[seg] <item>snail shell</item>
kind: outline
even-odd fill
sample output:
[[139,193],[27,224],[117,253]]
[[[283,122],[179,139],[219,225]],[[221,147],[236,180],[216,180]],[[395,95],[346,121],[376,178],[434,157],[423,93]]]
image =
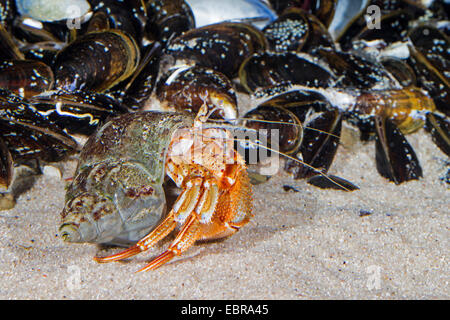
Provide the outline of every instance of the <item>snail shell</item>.
[[66,241],[79,242],[111,243],[120,244],[137,241],[154,228],[165,214],[165,196],[162,185],[164,180],[166,152],[174,132],[179,128],[192,125],[190,118],[180,114],[151,112],[136,112],[118,117],[107,123],[95,134],[90,137],[80,155],[80,160],[74,180],[67,190],[65,207],[62,213],[61,235]]

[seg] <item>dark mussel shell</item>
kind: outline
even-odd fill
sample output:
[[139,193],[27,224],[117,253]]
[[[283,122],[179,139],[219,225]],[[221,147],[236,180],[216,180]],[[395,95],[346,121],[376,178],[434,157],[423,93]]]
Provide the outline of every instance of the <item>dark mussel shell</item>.
[[418,179],[422,176],[422,169],[414,150],[394,123],[388,117],[376,116],[375,120],[376,136],[375,134],[376,148],[376,164],[378,172],[384,177],[397,184],[407,181]]
[[126,80],[124,84],[119,84],[119,89],[113,88],[112,90],[117,99],[119,100],[130,109],[139,109],[143,107],[145,103],[150,97],[154,89],[159,70],[160,58],[161,58],[162,48],[159,42],[154,42],[144,48],[141,61],[132,76]]
[[295,7],[300,8],[308,12],[313,14],[321,20],[319,21],[323,21],[324,25],[328,27],[333,19],[337,3],[337,0],[274,0],[268,0],[274,10],[280,15],[284,13],[286,9]]
[[162,109],[181,112],[186,112],[198,114],[200,108],[206,106],[212,118],[233,119],[237,119],[237,99],[234,87],[230,80],[223,74],[212,69],[196,66],[191,67],[182,67],[173,69],[159,79],[155,92]]
[[385,69],[399,82],[401,86],[405,87],[412,86],[417,86],[416,76],[414,71],[410,65],[404,60],[399,58],[386,56],[380,59],[380,62]]
[[7,190],[11,184],[13,179],[14,170],[12,157],[6,144],[2,138],[0,138],[0,191]]
[[[279,150],[283,153],[300,160],[300,162],[290,158],[286,159],[285,170],[290,173],[297,179],[314,176],[319,172],[326,172],[331,165],[338,147],[342,121],[342,117],[337,109],[332,109],[326,98],[317,92],[304,90],[293,90],[276,96],[266,101],[245,115],[245,127],[253,129],[279,129]],[[261,121],[252,121],[247,118],[257,119]]]
[[352,40],[363,40],[367,41],[378,40],[384,40],[385,43],[392,43],[397,41],[401,41],[406,35],[408,31],[408,27],[409,23],[414,17],[411,11],[405,9],[392,12],[382,16],[380,20],[380,24],[383,28],[370,28],[366,25]]
[[58,53],[66,44],[62,42],[45,41],[43,42],[31,43],[23,45],[20,49],[24,56],[28,60],[33,60],[40,61],[44,63],[49,66],[52,66],[55,58]]
[[57,126],[51,123],[44,117],[36,111],[36,109],[20,97],[6,90],[0,89],[0,135],[6,144],[11,154],[14,161],[30,159],[38,159],[46,161],[60,161],[69,153],[77,150],[77,145],[75,141],[61,129]]
[[128,109],[111,97],[105,94],[84,91],[64,92],[52,92],[33,97],[29,100],[31,105],[44,117],[51,123],[55,124],[60,127],[70,134],[81,134],[88,135],[92,134],[99,125],[105,122],[109,118],[128,112]]
[[187,31],[195,27],[195,21],[193,13],[189,5],[183,0],[151,0],[146,3],[149,18],[146,25],[146,33],[148,38],[152,40],[156,40],[164,44],[166,44],[170,39],[175,38]]
[[268,25],[263,30],[265,36],[266,36],[270,49],[276,52],[295,51],[300,51],[307,39],[309,34],[309,24],[307,19],[303,10],[296,8],[291,8],[287,10],[274,21]]
[[239,68],[244,60],[255,52],[263,52],[267,47],[267,42],[262,32],[250,25],[239,23],[226,22],[189,30],[169,43],[165,51],[163,71],[176,65],[195,64],[221,72],[231,79],[237,75]]
[[[110,29],[117,29],[122,31],[133,37],[139,45],[144,35],[144,30],[147,19],[147,14],[145,6],[145,1],[141,0],[90,0],[91,5],[94,13],[94,18],[98,13],[102,17],[107,17],[107,24]],[[89,26],[94,30],[93,23]],[[97,25],[98,29],[96,30],[102,30],[102,28]],[[102,24],[106,21],[103,18]]]
[[326,62],[333,73],[339,76],[335,86],[338,87],[363,89],[374,88],[376,85],[379,89],[390,88],[395,86],[392,76],[380,65],[364,58],[348,52],[343,52],[322,48],[317,48],[311,53],[315,56]]
[[24,57],[11,35],[5,28],[1,23],[0,26],[0,60],[4,60],[8,59],[13,60],[17,60],[24,59]]
[[257,132],[261,132],[261,129],[267,130],[267,146],[272,147],[270,131],[273,130],[278,130],[279,143],[278,143],[279,151],[285,154],[291,154],[297,151],[302,141],[303,135],[302,125],[299,119],[290,111],[282,107],[279,107],[269,101],[248,112],[244,117],[243,126],[246,128],[253,129]]
[[431,135],[434,142],[446,155],[450,157],[450,122],[448,118],[442,116],[435,113],[428,113],[426,121],[425,128]]
[[285,170],[293,175],[297,179],[314,176],[319,172],[327,172],[332,163],[339,144],[342,122],[342,116],[337,109],[333,109],[327,99],[317,92],[304,90],[295,90],[283,94],[275,98],[278,104],[283,104],[285,108],[293,113],[301,121],[303,128],[303,139],[301,145],[294,156],[306,164],[305,166],[291,159],[286,160]]
[[[338,36],[337,39],[343,50],[350,50],[356,40],[363,40],[367,41],[376,40],[383,40],[387,44],[397,41],[402,40],[408,30],[409,22],[425,14],[425,9],[418,1],[400,0],[393,1],[375,0],[371,0],[367,4],[365,9],[361,10],[357,17],[356,16]],[[366,18],[367,8],[373,5],[377,6],[380,10],[381,15],[379,20],[380,28],[373,28],[373,26],[368,24]]]
[[30,60],[5,60],[0,63],[0,88],[6,89],[11,91],[26,98],[33,96],[50,89],[53,85],[54,78],[51,68],[42,62]]
[[54,68],[56,88],[71,91],[79,89],[101,92],[112,87],[116,84],[129,77],[134,71],[138,65],[140,57],[140,52],[135,40],[120,30],[112,29],[99,32],[94,32],[86,34],[78,38],[58,53],[55,63]]
[[239,77],[241,83],[249,93],[254,93],[259,89],[288,85],[301,85],[309,87],[328,87],[331,83],[333,76],[331,72],[326,69],[323,65],[320,65],[309,56],[299,54],[294,52],[276,53],[265,52],[261,54],[255,54],[248,58],[241,66],[239,72]]
[[330,48],[336,51],[336,46],[334,41],[331,35],[327,29],[321,21],[316,16],[311,14],[307,14],[306,16],[308,20],[309,28],[309,33],[308,38],[301,51],[310,53],[313,49],[320,48]]
[[418,85],[428,91],[430,95],[434,100],[438,109],[450,117],[450,85],[449,81],[450,71],[450,56],[448,49],[450,46],[450,42],[447,36],[437,29],[427,26],[420,26],[410,31],[409,37],[413,45],[410,48],[410,56],[408,63],[412,66],[416,73],[417,81]]
[[296,7],[290,7],[283,12],[277,19],[263,29],[263,31],[268,41],[270,49],[276,52],[297,51],[310,52],[313,48],[322,47],[326,47],[335,49],[334,41],[324,25],[320,22],[318,18],[311,14],[307,13],[301,9]]

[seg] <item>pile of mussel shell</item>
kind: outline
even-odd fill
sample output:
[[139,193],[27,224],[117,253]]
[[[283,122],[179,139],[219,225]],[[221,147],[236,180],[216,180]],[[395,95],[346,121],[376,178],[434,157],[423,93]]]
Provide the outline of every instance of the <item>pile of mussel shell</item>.
[[[362,1],[330,0],[303,1],[299,0],[226,0],[221,2],[201,0],[80,0],[74,1],[0,0],[0,187],[6,192],[14,179],[14,166],[33,160],[48,162],[59,161],[81,149],[74,137],[91,135],[100,124],[117,115],[138,110],[158,110],[195,114],[206,105],[209,117],[252,129],[278,129],[280,133],[280,152],[290,155],[285,168],[297,178],[309,178],[328,171],[336,152],[343,119],[359,126],[363,140],[375,139],[377,168],[382,175],[396,183],[418,178],[422,175],[419,160],[403,135],[425,126],[443,153],[450,154],[449,121],[449,76],[448,1],[379,0]],[[238,105],[238,95],[247,95],[253,104],[249,113],[240,116],[239,110],[250,108]],[[307,164],[302,166],[295,158]]]

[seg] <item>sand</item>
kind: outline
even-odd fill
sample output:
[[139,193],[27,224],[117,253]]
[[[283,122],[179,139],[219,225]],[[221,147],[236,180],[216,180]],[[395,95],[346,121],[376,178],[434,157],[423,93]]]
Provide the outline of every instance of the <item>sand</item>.
[[[303,180],[295,181],[282,171],[267,182],[254,187],[254,219],[235,235],[223,241],[196,245],[184,257],[151,272],[135,273],[146,261],[160,252],[168,245],[169,239],[153,250],[123,262],[98,265],[92,258],[97,254],[106,255],[120,250],[116,248],[105,249],[93,244],[67,244],[58,236],[59,214],[64,204],[65,179],[72,176],[76,162],[72,160],[65,163],[63,178],[52,175],[39,175],[32,188],[19,196],[15,209],[0,212],[0,299],[446,299],[450,298],[449,273],[449,185],[439,179],[448,171],[444,160],[448,159],[432,142],[423,130],[408,137],[422,163],[425,178],[396,186],[378,175],[375,168],[373,143],[363,144],[359,141],[341,146],[330,173],[338,174],[359,185],[361,190],[350,193],[332,190],[323,190],[307,185]],[[285,184],[295,187],[300,192],[287,192],[282,189]]]

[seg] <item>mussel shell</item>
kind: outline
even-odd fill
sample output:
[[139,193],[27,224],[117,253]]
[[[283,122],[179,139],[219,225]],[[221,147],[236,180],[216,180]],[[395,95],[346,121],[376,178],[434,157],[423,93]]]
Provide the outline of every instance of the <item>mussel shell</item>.
[[146,24],[146,32],[148,39],[157,40],[164,44],[165,44],[170,40],[195,27],[195,21],[193,13],[189,5],[183,0],[152,0],[147,2],[146,6],[149,18]]
[[308,177],[317,174],[317,171],[326,172],[331,165],[337,150],[341,130],[342,118],[340,113],[337,109],[333,109],[327,99],[319,93],[313,91],[301,90],[294,90],[279,95],[262,104],[268,104],[281,107],[293,113],[302,125],[303,131],[302,139],[300,147],[293,153],[293,157],[296,157],[308,165],[304,165],[291,159],[287,159],[285,166],[285,170],[293,175],[297,179]]
[[35,60],[40,61],[44,63],[49,66],[53,65],[55,58],[58,53],[66,44],[62,42],[44,41],[46,42],[40,42],[27,44],[21,47],[21,50],[24,55],[25,59],[30,60]]
[[[117,29],[122,31],[133,37],[135,40],[139,45],[144,34],[144,29],[147,19],[147,15],[144,0],[125,0],[127,1],[119,0],[90,0],[95,17],[99,13],[105,13],[108,20],[109,28],[113,29]],[[90,28],[93,28],[92,23]]]
[[59,127],[51,123],[36,111],[36,109],[20,97],[6,90],[0,89],[0,134],[8,147],[15,162],[19,160],[30,159],[40,159],[46,161],[58,161],[62,159],[69,153],[77,149],[77,143]]
[[137,66],[140,58],[140,51],[135,41],[130,36],[119,30],[113,29],[99,32],[94,32],[86,34],[78,38],[58,53],[54,67],[55,79],[57,88],[72,91],[79,89],[98,91],[100,92],[110,88],[121,81],[127,78],[133,73]]
[[255,54],[248,58],[241,66],[239,72],[239,76],[241,83],[249,93],[253,93],[258,89],[276,86],[296,84],[311,87],[325,87],[329,86],[333,75],[322,66],[315,62],[309,57],[292,52],[277,53],[266,52],[262,54]]
[[[269,101],[248,112],[248,113],[244,115],[244,119],[243,126],[247,128],[254,129],[258,132],[262,129],[267,130],[268,134],[267,141],[269,147],[271,146],[270,135],[270,130],[278,130],[279,142],[278,141],[279,151],[285,154],[290,154],[297,151],[302,141],[303,133],[300,120],[290,111],[282,107],[278,107],[276,104],[272,105]],[[264,120],[262,121],[256,121],[258,120]]]
[[[124,84],[119,84],[118,99],[121,100],[124,105],[131,109],[140,109],[150,97],[154,89],[159,70],[159,66],[162,50],[161,46],[158,42],[154,42],[147,46],[144,50],[141,61],[132,76],[126,80]],[[112,90],[117,92],[114,87]]]
[[71,93],[61,92],[55,92],[36,96],[30,99],[31,105],[43,116],[51,123],[53,123],[62,128],[67,132],[71,134],[78,134],[89,135],[93,133],[99,125],[104,123],[109,118],[128,112],[128,109],[108,95],[98,93],[82,91],[69,92]]
[[311,14],[306,14],[308,21],[309,29],[309,33],[308,38],[301,51],[306,52],[310,52],[317,48],[330,48],[336,51],[336,47],[333,39],[331,35],[328,31],[325,25],[315,16]]
[[11,184],[13,177],[14,172],[12,156],[11,155],[6,144],[2,138],[0,138],[0,191],[7,190]]
[[411,30],[409,37],[414,45],[409,47],[410,51],[410,56],[408,62],[413,68],[416,73],[418,85],[426,90],[434,100],[438,109],[450,116],[450,85],[449,81],[450,71],[450,56],[448,50],[450,44],[448,37],[438,30],[427,26],[422,26]]
[[[33,43],[46,41],[61,42],[68,42],[74,37],[77,32],[77,28],[69,28],[70,24],[66,20],[51,22],[44,22],[25,17],[19,17],[14,20],[13,33],[16,38],[25,43]],[[81,26],[81,20],[80,22],[80,28]]]
[[265,36],[268,41],[270,49],[276,52],[295,51],[299,51],[308,38],[309,30],[309,24],[302,9],[294,8],[290,10],[287,10],[274,21],[265,27],[263,30]]
[[311,1],[299,0],[268,0],[274,10],[280,15],[284,13],[288,9],[294,7],[300,8],[308,12],[313,14],[319,18],[328,28],[333,18],[337,4],[337,0],[315,0]]
[[165,70],[173,66],[183,64],[197,64],[204,67],[211,68],[224,74],[231,79],[237,75],[239,68],[244,60],[254,53],[264,51],[267,47],[267,42],[262,32],[250,25],[239,23],[233,23],[227,22],[207,26],[190,30],[178,37],[172,40],[167,46],[164,59]]
[[48,90],[52,87],[54,78],[51,68],[42,62],[30,60],[6,60],[0,63],[0,87],[9,90],[26,98],[33,96]]
[[397,184],[407,181],[422,178],[422,169],[414,150],[392,120],[385,117],[375,117],[375,123],[376,133],[375,137],[376,153],[376,164],[378,172],[384,177]]
[[19,60],[24,58],[23,54],[20,51],[16,43],[11,35],[5,28],[1,23],[0,26],[0,60],[13,59]]
[[164,75],[159,79],[155,92],[158,99],[164,110],[169,110],[181,112],[188,112],[196,115],[202,106],[206,105],[208,109],[212,111],[211,118],[233,119],[237,119],[237,96],[233,85],[229,79],[223,74],[212,69],[197,66],[173,69],[171,72]]
[[425,128],[431,135],[434,142],[446,155],[450,157],[450,120],[447,118],[442,116],[435,113],[428,113],[427,116]]
[[339,78],[335,86],[340,87],[364,89],[377,87],[378,89],[390,88],[395,85],[391,75],[380,65],[364,58],[348,52],[340,52],[333,50],[318,48],[311,53],[326,62],[333,73],[339,76]]
[[399,83],[404,87],[412,86],[416,86],[417,84],[415,73],[413,69],[403,60],[398,58],[392,57],[384,57],[380,59],[380,62],[386,70],[390,72]]
[[[415,4],[411,1],[381,1],[376,0],[369,3],[338,37],[338,40],[343,50],[349,50],[355,40],[364,40],[368,41],[375,40],[383,40],[387,44],[402,40],[407,34],[410,21],[425,13],[424,8]],[[369,26],[366,20],[365,15],[367,11],[367,7],[374,4],[381,9],[380,28],[373,28],[373,26]]]

